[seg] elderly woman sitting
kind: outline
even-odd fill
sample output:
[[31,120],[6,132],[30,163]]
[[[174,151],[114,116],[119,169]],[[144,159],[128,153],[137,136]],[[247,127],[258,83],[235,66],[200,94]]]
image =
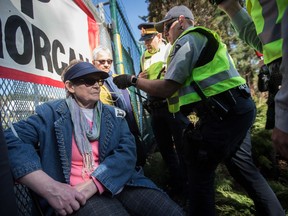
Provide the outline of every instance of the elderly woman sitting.
[[[125,112],[118,108],[102,104],[99,100],[100,87],[108,74],[95,68],[93,64],[75,60],[63,71],[62,77],[67,93],[67,98],[44,103],[36,108],[36,113],[26,119],[13,124],[15,132],[10,129],[5,131],[11,168],[15,180],[25,185],[40,196],[41,206],[46,216],[55,214],[63,215],[123,215],[183,215],[183,210],[165,194],[150,180],[143,175],[141,170],[135,170],[136,156],[136,146],[125,119]],[[39,154],[35,150],[35,146],[39,146]]]

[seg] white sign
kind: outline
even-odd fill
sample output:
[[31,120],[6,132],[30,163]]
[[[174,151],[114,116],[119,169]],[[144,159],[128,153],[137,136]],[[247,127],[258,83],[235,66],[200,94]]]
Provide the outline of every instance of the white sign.
[[5,78],[50,85],[57,87],[63,87],[60,75],[62,71],[69,63],[73,59],[80,59],[87,61],[91,61],[91,51],[95,46],[91,47],[91,35],[90,39],[88,34],[93,35],[92,40],[98,41],[99,33],[98,27],[95,21],[88,17],[77,5],[74,1],[68,0],[0,0],[0,78]]

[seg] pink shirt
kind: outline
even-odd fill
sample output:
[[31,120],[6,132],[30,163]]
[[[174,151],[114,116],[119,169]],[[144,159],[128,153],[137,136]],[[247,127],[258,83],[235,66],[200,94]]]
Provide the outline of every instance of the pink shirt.
[[[70,182],[71,186],[78,185],[76,184],[82,183],[92,178],[97,187],[98,190],[100,194],[104,191],[104,188],[100,182],[96,179],[90,175],[92,173],[87,173],[82,176],[82,172],[83,162],[82,156],[79,151],[75,140],[74,134],[72,134],[72,152],[71,165],[71,169]],[[99,165],[99,143],[96,139],[96,141],[90,142],[92,147],[93,156],[94,164],[94,171]],[[91,121],[90,123],[89,121],[90,126],[92,125]]]

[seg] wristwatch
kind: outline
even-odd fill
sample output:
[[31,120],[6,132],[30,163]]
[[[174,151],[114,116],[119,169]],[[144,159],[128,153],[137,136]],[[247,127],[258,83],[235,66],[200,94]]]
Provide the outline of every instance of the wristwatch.
[[137,82],[138,78],[135,76],[133,76],[131,80],[131,84],[136,87]]

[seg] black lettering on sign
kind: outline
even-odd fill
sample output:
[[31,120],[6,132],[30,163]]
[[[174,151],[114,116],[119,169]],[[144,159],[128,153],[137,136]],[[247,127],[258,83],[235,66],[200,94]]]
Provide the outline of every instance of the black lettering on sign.
[[[47,69],[52,74],[54,69],[58,75],[61,75],[62,71],[68,64],[66,60],[70,61],[74,59],[78,56],[78,59],[89,61],[89,59],[84,57],[81,53],[75,53],[75,50],[71,47],[64,47],[60,40],[56,39],[50,42],[50,41],[47,35],[44,31],[30,23],[26,23],[26,22],[22,17],[15,15],[11,15],[4,24],[0,18],[0,58],[4,59],[7,58],[7,60],[12,61],[20,65],[26,65],[31,64],[32,59],[35,58],[35,68],[40,70],[45,71],[44,67],[47,63]],[[8,56],[4,56],[6,53],[7,50]],[[59,59],[66,59],[63,62]]]
[[52,55],[53,65],[55,70],[58,75],[61,75],[62,72],[67,65],[68,67],[68,64],[66,63],[61,62],[61,67],[59,67],[58,62],[58,51],[57,53],[58,49],[60,53],[65,54],[65,50],[63,46],[59,40],[54,40],[52,44]]
[[[45,57],[47,63],[48,71],[52,73],[53,73],[52,60],[50,54],[51,50],[51,46],[48,38],[46,34],[41,30],[33,25],[32,24],[32,28],[34,43],[35,62],[35,65],[38,70],[39,69],[43,70],[44,69],[43,65],[42,56]],[[41,44],[42,41],[42,46]]]
[[69,51],[69,62],[70,62],[74,59],[76,59],[76,57],[74,49],[70,48]]
[[33,19],[34,19],[33,8],[33,0],[21,0],[21,11],[28,16]]
[[[5,40],[7,51],[9,55],[13,60],[19,64],[23,65],[27,64],[31,61],[33,52],[32,47],[32,41],[28,26],[27,25],[23,19],[15,15],[8,17],[5,27]],[[23,39],[23,43],[21,43],[23,47],[23,52],[22,54],[18,52],[16,40],[17,31],[22,33]]]
[[[33,19],[34,19],[33,4],[33,0],[21,0],[21,11],[28,16]],[[46,3],[50,2],[50,0],[37,0],[40,2]]]

